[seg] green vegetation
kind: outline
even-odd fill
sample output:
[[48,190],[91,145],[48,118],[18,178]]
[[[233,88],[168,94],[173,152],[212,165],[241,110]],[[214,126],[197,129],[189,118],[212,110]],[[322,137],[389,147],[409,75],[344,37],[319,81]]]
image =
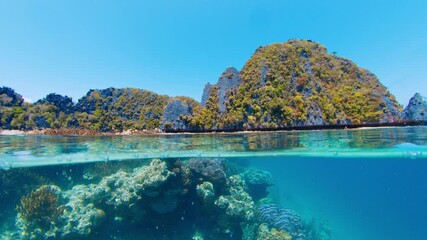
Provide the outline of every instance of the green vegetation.
[[202,130],[211,129],[215,127],[222,127],[218,126],[220,113],[219,111],[218,96],[218,89],[215,85],[210,91],[209,97],[206,103],[206,106],[202,108],[202,107],[198,106],[193,109],[194,113],[190,118],[190,122],[192,126],[198,129],[204,129]]
[[[242,83],[238,91],[229,91],[229,99],[226,113],[212,116],[216,111],[207,105],[206,109],[199,110],[195,118],[204,120],[195,122],[196,126],[203,129],[243,127],[248,128],[269,128],[306,125],[343,124],[358,124],[395,121],[400,119],[399,113],[401,109],[396,100],[379,81],[375,76],[368,71],[357,66],[349,60],[328,54],[326,48],[319,44],[309,41],[291,40],[285,43],[274,44],[259,48],[241,70]],[[209,99],[213,98],[216,93],[212,91]]]
[[[226,93],[225,98],[216,84],[211,88],[205,107],[201,107],[199,103],[189,97],[179,97],[173,98],[148,91],[133,88],[119,89],[111,88],[100,90],[91,90],[74,105],[69,97],[52,94],[34,104],[24,103],[22,97],[9,88],[0,88],[0,129],[47,129],[76,128],[99,132],[119,132],[129,130],[148,130],[160,128],[164,107],[175,98],[189,105],[193,114],[180,116],[187,129],[200,130],[245,129],[316,125],[380,123],[400,121],[401,108],[396,100],[372,73],[355,65],[352,61],[328,53],[325,47],[317,43],[300,40],[291,40],[284,43],[273,44],[257,49],[253,56],[247,61],[240,73],[241,84]],[[225,102],[226,110],[221,113],[219,104]],[[165,122],[164,129],[172,128],[172,122]],[[228,79],[235,75],[228,72]]]
[[90,130],[100,132],[119,132],[129,130],[152,130],[160,127],[161,118],[164,108],[169,100],[168,96],[158,94],[145,90],[128,88],[126,89],[119,89],[110,88],[102,90],[91,90],[75,105],[69,97],[56,94],[51,94],[33,104],[25,103],[20,95],[16,94],[11,88],[8,95],[15,95],[21,100],[13,104],[10,103],[12,98],[3,94],[0,99],[0,103],[7,102],[8,104],[0,104],[0,129],[14,129],[21,130],[44,129],[53,129],[74,128]]
[[102,90],[91,90],[86,96],[79,100],[76,106],[76,112],[74,116],[78,121],[80,127],[93,130],[105,132],[118,132],[126,130],[133,130],[154,129],[160,127],[162,112],[170,97],[163,95],[159,95],[150,91],[132,88],[120,89],[109,88]]

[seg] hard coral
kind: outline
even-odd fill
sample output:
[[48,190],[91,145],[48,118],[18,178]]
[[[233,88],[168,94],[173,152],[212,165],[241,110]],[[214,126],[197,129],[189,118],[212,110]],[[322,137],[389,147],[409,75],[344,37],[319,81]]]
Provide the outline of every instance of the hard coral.
[[215,193],[213,184],[209,182],[204,182],[201,184],[197,185],[196,189],[197,191],[198,196],[202,199],[205,204],[208,204],[212,202],[215,197]]
[[252,220],[254,213],[254,203],[252,199],[249,195],[245,190],[245,184],[243,180],[242,181],[239,175],[229,177],[229,195],[224,195],[219,197],[215,202],[215,203],[219,208],[226,209],[226,214],[229,216],[239,217],[248,220]]
[[219,182],[223,183],[226,182],[226,172],[225,167],[226,163],[225,159],[221,158],[193,158],[188,161],[188,165],[191,170],[200,175],[208,180],[215,182]]
[[245,181],[248,187],[248,192],[254,200],[257,200],[266,197],[268,194],[267,188],[273,185],[273,182],[272,177],[270,173],[266,171],[255,169],[250,169],[241,174],[242,179]]
[[38,227],[42,229],[48,229],[51,224],[55,225],[63,211],[63,207],[59,204],[60,196],[60,191],[59,187],[52,185],[44,185],[32,192],[26,195],[21,198],[21,204],[17,208],[20,218],[24,221],[26,226]]
[[261,224],[258,229],[257,236],[256,240],[288,240],[292,239],[292,236],[291,236],[283,230],[278,230],[274,228],[269,228],[267,224]]
[[261,206],[256,210],[255,220],[261,223],[266,223],[271,226],[279,230],[283,230],[293,237],[292,239],[298,239],[302,240],[306,238],[304,234],[305,230],[303,223],[300,216],[295,212],[291,209],[283,208],[273,204],[266,204]]

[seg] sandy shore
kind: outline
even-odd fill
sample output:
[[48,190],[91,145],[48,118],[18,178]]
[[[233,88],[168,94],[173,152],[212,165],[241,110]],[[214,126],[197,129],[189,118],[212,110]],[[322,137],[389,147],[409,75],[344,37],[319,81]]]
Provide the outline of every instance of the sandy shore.
[[28,134],[24,131],[18,130],[0,130],[0,135],[25,135]]

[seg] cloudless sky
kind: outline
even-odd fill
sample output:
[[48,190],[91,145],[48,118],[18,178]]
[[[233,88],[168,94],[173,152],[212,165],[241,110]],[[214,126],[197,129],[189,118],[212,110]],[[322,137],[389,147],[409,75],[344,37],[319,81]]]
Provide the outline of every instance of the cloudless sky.
[[246,61],[258,47],[269,43],[284,42],[291,38],[310,39],[321,43],[331,52],[336,52],[341,56],[352,59],[356,64],[373,72],[380,80],[397,98],[405,106],[416,91],[427,97],[427,2],[423,0],[409,0],[405,1],[385,0],[320,1],[316,0],[228,0],[200,0],[106,1],[76,0],[70,1],[42,0],[38,1],[0,0],[0,86],[10,86],[27,99],[35,101],[53,92],[72,97],[75,102],[90,89],[100,89],[110,87],[137,87],[172,96],[185,95],[200,100],[204,84],[208,82],[215,83],[225,68],[231,66],[241,69]]

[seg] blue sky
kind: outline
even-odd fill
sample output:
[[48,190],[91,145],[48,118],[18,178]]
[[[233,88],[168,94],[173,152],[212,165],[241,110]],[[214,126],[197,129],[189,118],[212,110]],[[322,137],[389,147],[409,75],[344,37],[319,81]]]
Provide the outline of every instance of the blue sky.
[[52,92],[70,96],[75,102],[89,90],[110,87],[133,87],[146,89],[173,96],[186,95],[200,100],[205,82],[215,82],[225,68],[231,66],[241,69],[245,62],[259,46],[288,40],[293,38],[310,39],[321,43],[330,51],[351,59],[360,66],[368,69],[378,76],[383,84],[389,89],[404,106],[416,91],[427,97],[427,2],[419,0],[397,1],[390,0],[364,1],[267,0],[261,1],[247,0],[241,1],[201,0],[167,1],[163,0],[151,1],[55,1],[6,1],[0,0],[0,85],[12,87],[26,98],[34,101]]

